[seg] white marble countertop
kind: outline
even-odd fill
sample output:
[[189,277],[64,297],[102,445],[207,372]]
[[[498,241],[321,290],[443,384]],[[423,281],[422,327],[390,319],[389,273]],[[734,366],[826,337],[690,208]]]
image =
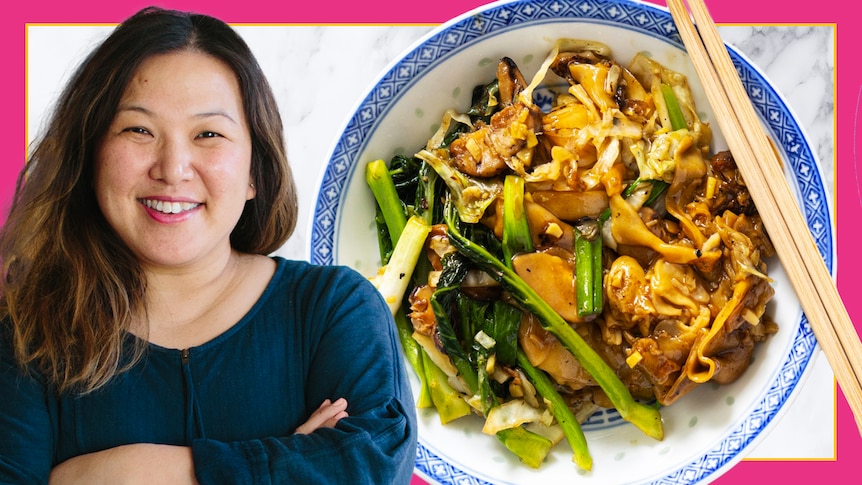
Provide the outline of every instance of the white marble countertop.
[[[299,189],[300,217],[296,233],[277,253],[292,259],[308,259],[309,222],[314,207],[317,185],[339,130],[352,110],[387,65],[431,30],[432,26],[268,26],[237,27],[255,52],[274,88],[285,123],[289,155]],[[832,195],[835,132],[834,93],[834,29],[830,26],[721,26],[720,30],[726,41],[739,49],[769,78],[798,117],[821,163],[828,194]],[[813,368],[796,397],[770,432],[760,439],[746,459],[835,459],[835,386],[831,370],[819,350]],[[87,51],[111,29],[105,26],[29,26],[28,31],[28,136],[31,140],[38,131],[40,121],[74,66]],[[800,58],[807,59],[803,70],[796,60]]]

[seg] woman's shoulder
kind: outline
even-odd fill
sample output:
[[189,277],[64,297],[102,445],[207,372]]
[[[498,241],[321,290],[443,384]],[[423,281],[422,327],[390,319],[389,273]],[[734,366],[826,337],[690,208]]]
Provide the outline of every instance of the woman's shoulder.
[[350,284],[371,285],[370,280],[356,270],[350,267],[342,265],[320,265],[301,260],[293,260],[278,256],[272,257],[276,264],[276,270],[273,280],[278,281],[290,281],[309,284],[317,283],[336,284]]
[[366,300],[363,304],[377,304],[382,302],[382,298],[369,279],[351,267],[340,265],[319,265],[305,261],[286,259],[282,257],[274,256],[277,266],[273,281],[273,289],[278,289],[283,295],[288,294],[296,298],[298,304],[326,303],[335,305],[348,303],[355,304],[362,300]]

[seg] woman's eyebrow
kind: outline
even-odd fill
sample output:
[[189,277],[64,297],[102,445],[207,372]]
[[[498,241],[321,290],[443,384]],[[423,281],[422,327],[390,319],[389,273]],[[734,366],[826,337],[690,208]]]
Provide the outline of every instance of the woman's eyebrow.
[[209,111],[200,113],[193,116],[196,118],[223,117],[234,123],[238,122],[229,114],[225,111],[219,110],[214,111]]
[[[202,119],[214,117],[223,117],[234,123],[238,123],[229,113],[223,110],[215,110],[211,111],[205,111],[194,115],[193,117],[196,118]],[[119,106],[116,113],[120,113],[125,111],[136,112],[151,116],[155,116],[155,113],[144,107],[137,105],[128,105],[124,106]]]

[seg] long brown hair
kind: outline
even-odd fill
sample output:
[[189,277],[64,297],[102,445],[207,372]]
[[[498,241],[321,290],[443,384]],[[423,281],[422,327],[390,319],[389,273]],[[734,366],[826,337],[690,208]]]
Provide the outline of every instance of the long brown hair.
[[127,334],[133,319],[144,315],[145,278],[138,261],[113,231],[99,211],[92,185],[94,155],[101,138],[105,135],[129,81],[141,62],[154,55],[188,49],[211,55],[230,66],[238,78],[252,138],[252,178],[257,196],[248,202],[231,236],[231,244],[239,252],[269,254],[281,246],[295,229],[297,211],[296,189],[286,157],[282,122],[271,88],[247,44],[228,24],[209,16],[150,7],[138,12],[117,27],[106,40],[83,61],[60,96],[46,129],[35,145],[18,180],[10,213],[0,233],[0,318],[12,327],[0,328],[10,337],[19,365],[38,372],[59,391],[91,392],[140,359],[145,346],[140,342],[128,348]]

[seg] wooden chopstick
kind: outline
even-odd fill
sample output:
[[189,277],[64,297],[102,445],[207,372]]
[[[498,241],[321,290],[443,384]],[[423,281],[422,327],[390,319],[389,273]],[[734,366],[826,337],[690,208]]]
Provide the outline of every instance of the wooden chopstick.
[[702,0],[688,0],[697,29],[681,0],[667,0],[667,4],[721,129],[784,268],[799,299],[801,306],[851,408],[859,431],[862,435],[862,344],[849,316],[782,171],[782,165],[767,136],[705,5]]

